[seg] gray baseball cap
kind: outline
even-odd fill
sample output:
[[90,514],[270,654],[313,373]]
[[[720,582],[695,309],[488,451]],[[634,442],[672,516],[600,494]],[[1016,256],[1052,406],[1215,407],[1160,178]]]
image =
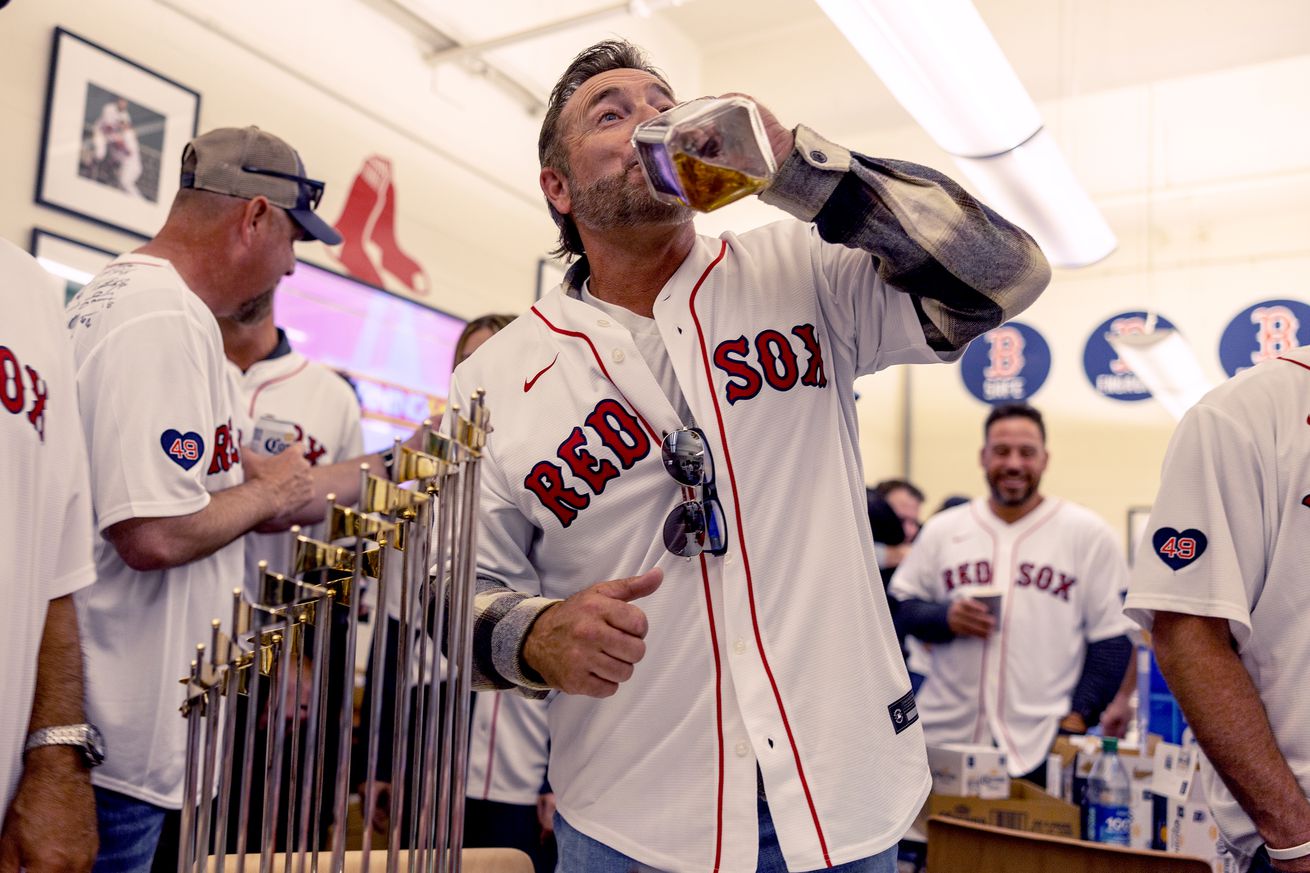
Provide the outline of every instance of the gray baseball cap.
[[307,236],[330,245],[340,244],[342,236],[313,211],[321,199],[325,183],[307,177],[299,154],[281,139],[254,126],[242,128],[221,128],[206,132],[189,142],[183,152],[180,186],[248,199],[263,195],[273,204],[286,210]]

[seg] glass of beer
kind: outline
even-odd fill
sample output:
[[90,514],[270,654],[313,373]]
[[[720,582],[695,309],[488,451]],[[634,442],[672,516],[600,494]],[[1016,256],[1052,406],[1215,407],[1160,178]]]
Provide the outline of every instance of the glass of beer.
[[774,157],[754,102],[742,97],[721,98],[703,98],[680,104],[640,125],[634,130],[632,141],[652,194],[663,202],[680,203],[702,212],[709,212],[763,189],[776,171]]

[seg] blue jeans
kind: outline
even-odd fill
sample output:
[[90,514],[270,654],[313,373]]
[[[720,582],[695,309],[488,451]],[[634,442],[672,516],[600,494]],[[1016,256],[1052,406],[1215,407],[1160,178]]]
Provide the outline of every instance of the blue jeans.
[[164,822],[165,809],[111,790],[94,787],[99,838],[99,850],[92,873],[149,873]]
[[[558,864],[555,873],[656,873],[656,869],[642,864],[575,830],[557,812],[555,816],[555,832],[558,849]],[[759,853],[757,863],[757,873],[787,873],[787,867],[779,846],[774,826],[767,803],[761,795],[758,802],[759,824]],[[887,850],[874,856],[825,869],[830,873],[897,873],[897,846],[893,846]]]

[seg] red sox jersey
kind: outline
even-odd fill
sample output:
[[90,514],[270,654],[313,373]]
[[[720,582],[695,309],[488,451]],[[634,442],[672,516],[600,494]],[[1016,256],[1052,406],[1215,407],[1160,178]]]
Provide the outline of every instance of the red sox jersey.
[[[229,361],[229,371],[241,391],[243,417],[256,423],[266,414],[295,425],[307,459],[312,466],[336,463],[362,455],[361,416],[358,400],[349,384],[333,371],[292,351],[257,362],[244,372]],[[252,533],[245,536],[247,585],[255,578],[258,562],[265,559],[273,572],[285,572],[290,558],[291,537],[286,533]],[[306,535],[322,539],[322,524],[305,531]]]
[[560,812],[574,828],[643,863],[668,871],[754,871],[758,853],[756,767],[761,771],[783,852],[791,869],[814,869],[870,856],[895,843],[915,817],[930,787],[922,736],[868,536],[852,380],[895,363],[934,361],[910,297],[884,285],[867,253],[822,243],[812,225],[787,220],[738,236],[700,239],[654,301],[654,316],[690,410],[708,438],[731,540],[727,555],[682,559],[665,550],[661,532],[665,517],[685,496],[661,463],[661,435],[684,425],[625,328],[559,287],[497,335],[454,373],[451,397],[462,404],[476,387],[485,388],[495,424],[482,469],[478,571],[525,591],[560,599],[603,580],[664,568],[664,584],[639,604],[649,618],[646,657],[615,695],[604,700],[561,694],[549,698],[550,772]]
[[60,302],[63,288],[30,257],[7,241],[0,240],[0,395],[0,441],[5,456],[0,466],[0,554],[5,555],[4,604],[0,625],[0,753],[0,818],[8,807],[22,771],[22,749],[27,735],[37,672],[37,660],[49,602],[93,583],[91,507],[85,444],[77,415],[76,386]]
[[1132,626],[1122,613],[1120,596],[1127,583],[1125,559],[1110,527],[1090,510],[1067,501],[1049,497],[1018,521],[1009,525],[993,514],[985,497],[932,516],[890,582],[890,595],[944,604],[979,585],[997,586],[1004,592],[997,630],[987,639],[963,636],[927,648],[927,677],[917,696],[927,743],[994,743],[1006,752],[1011,776],[1025,775],[1042,763],[1070,704],[1083,665],[1087,644],[1128,633]]
[[534,806],[546,779],[549,738],[546,701],[503,692],[481,692],[476,694],[468,758],[467,797],[509,804]]
[[[1127,614],[1149,630],[1157,610],[1227,619],[1241,659],[1259,693],[1278,745],[1303,789],[1310,797],[1310,709],[1305,692],[1305,665],[1310,659],[1310,645],[1305,620],[1310,601],[1305,575],[1310,563],[1310,348],[1299,348],[1245,371],[1212,391],[1184,416],[1173,437],[1164,460],[1160,488],[1144,538],[1137,550],[1126,607]],[[1208,762],[1202,759],[1202,783],[1221,834],[1238,853],[1249,858],[1263,843],[1254,825]]]
[[[97,531],[130,518],[173,517],[194,513],[208,506],[210,493],[234,487],[244,480],[236,431],[240,425],[218,325],[208,308],[187,286],[168,261],[131,252],[114,260],[70,302],[66,314],[72,341],[82,422],[91,460],[91,488]],[[180,808],[185,750],[185,723],[179,714],[181,686],[197,643],[210,639],[210,620],[230,615],[230,593],[242,578],[244,548],[239,539],[205,558],[168,570],[142,572],[131,569],[107,541],[99,537],[96,544],[97,583],[77,596],[86,665],[88,717],[100,727],[112,752],[91,777],[96,784],[166,808]]]

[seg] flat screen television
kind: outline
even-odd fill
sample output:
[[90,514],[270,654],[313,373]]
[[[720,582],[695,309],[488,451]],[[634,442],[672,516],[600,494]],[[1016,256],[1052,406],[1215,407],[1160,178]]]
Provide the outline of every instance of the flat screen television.
[[355,387],[363,413],[364,450],[372,452],[389,446],[396,437],[407,438],[424,419],[445,411],[454,347],[466,321],[322,267],[301,262],[293,275],[282,280],[275,298],[275,319],[297,351],[347,376]]

